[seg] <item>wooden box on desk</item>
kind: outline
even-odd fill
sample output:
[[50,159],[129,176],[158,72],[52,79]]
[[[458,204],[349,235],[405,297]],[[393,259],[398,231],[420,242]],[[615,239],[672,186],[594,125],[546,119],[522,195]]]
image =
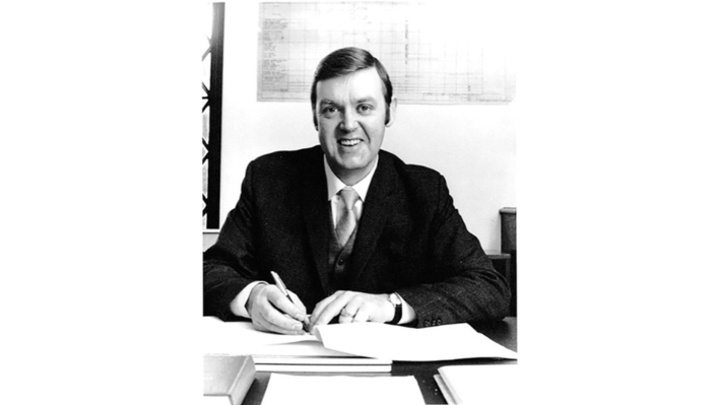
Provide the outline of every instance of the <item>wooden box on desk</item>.
[[504,253],[511,253],[517,251],[517,224],[516,220],[517,216],[517,209],[514,207],[505,207],[499,210],[501,218],[501,251]]
[[510,255],[510,261],[506,269],[506,274],[512,293],[512,297],[510,309],[510,316],[517,316],[517,211],[516,207],[505,207],[499,210],[501,218],[501,252]]
[[255,366],[253,360],[250,356],[210,355],[204,355],[204,397],[203,404],[237,405],[241,404],[247,392],[254,381],[255,373]]

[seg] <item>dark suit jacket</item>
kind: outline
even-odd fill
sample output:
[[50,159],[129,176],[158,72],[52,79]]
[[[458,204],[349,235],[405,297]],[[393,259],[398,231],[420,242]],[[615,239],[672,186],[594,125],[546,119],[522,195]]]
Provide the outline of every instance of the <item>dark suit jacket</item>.
[[[493,269],[477,238],[468,232],[450,196],[443,176],[428,168],[406,164],[393,154],[381,150],[378,166],[366,196],[352,255],[352,272],[349,278],[349,290],[373,293],[398,292],[417,312],[417,327],[500,318],[507,314],[510,292],[505,279]],[[236,318],[229,310],[229,304],[248,283],[255,280],[271,281],[269,270],[278,272],[288,288],[297,294],[310,312],[316,303],[333,292],[329,280],[330,267],[328,253],[331,229],[328,220],[331,210],[328,200],[322,150],[317,147],[289,152],[278,152],[263,156],[250,163],[247,169],[239,201],[229,214],[216,243],[204,253],[204,313],[228,320]]]

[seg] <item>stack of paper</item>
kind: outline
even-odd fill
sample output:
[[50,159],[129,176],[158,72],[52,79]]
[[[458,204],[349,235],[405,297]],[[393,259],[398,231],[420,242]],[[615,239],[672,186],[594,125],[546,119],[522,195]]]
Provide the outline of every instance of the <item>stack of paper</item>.
[[224,353],[250,355],[253,359],[257,371],[276,372],[320,373],[391,373],[392,360],[388,359],[381,359],[362,356],[335,350],[326,347],[313,335],[305,335],[295,336],[261,332],[254,329],[251,323],[245,322],[234,322],[224,323],[215,318],[209,318],[204,321],[205,352],[212,353]]
[[475,358],[495,358],[516,359],[516,353],[496,343],[466,324],[445,325],[420,329],[376,323],[358,323],[325,325],[315,328],[317,335],[283,335],[256,331],[250,322],[226,323],[212,319],[205,321],[205,352],[253,355],[257,371],[337,372],[390,372],[392,361],[442,361]]
[[297,372],[306,373],[310,372],[325,373],[387,373],[391,372],[392,361],[383,359],[358,356],[325,348],[320,341],[302,341],[293,343],[266,346],[253,352],[252,357],[256,365],[257,371],[286,372]]

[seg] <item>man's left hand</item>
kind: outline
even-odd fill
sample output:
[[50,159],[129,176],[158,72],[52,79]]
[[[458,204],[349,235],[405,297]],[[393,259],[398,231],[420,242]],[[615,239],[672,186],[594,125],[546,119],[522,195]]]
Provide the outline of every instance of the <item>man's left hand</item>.
[[383,323],[392,320],[394,316],[394,310],[393,306],[388,299],[388,294],[372,294],[350,291],[342,291],[340,290],[321,301],[315,307],[311,317],[312,321],[312,326],[318,326],[328,324],[334,317],[339,316],[338,323],[365,322],[378,322]]

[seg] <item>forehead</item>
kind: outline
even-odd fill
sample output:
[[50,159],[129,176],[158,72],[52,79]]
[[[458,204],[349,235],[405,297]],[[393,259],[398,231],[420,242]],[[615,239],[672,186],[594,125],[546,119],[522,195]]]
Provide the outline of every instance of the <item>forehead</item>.
[[317,82],[317,101],[327,100],[335,102],[350,101],[371,98],[378,100],[383,100],[383,86],[380,78],[375,68],[371,68],[363,69],[349,74]]

